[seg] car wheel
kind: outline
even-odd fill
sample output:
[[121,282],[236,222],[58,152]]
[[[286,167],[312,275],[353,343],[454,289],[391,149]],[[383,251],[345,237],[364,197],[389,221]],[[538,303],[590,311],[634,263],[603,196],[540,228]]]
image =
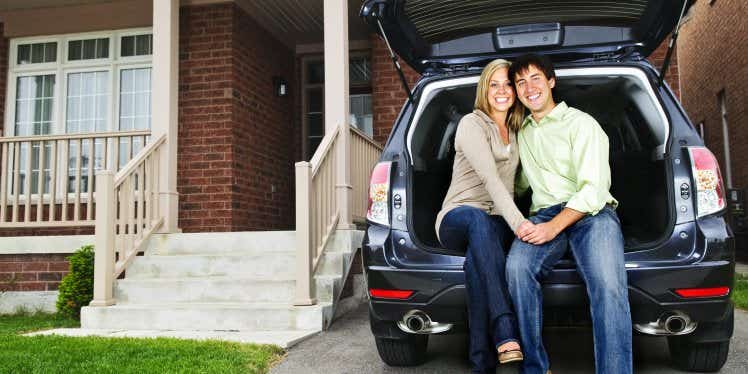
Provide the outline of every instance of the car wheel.
[[424,362],[426,357],[426,350],[428,343],[428,335],[414,334],[410,334],[403,339],[392,339],[375,337],[378,352],[382,361],[391,366],[413,366],[418,365]]
[[668,343],[671,359],[674,365],[686,371],[703,372],[715,372],[720,370],[725,363],[728,355],[730,340],[710,343],[695,343],[686,341],[676,336],[668,338]]

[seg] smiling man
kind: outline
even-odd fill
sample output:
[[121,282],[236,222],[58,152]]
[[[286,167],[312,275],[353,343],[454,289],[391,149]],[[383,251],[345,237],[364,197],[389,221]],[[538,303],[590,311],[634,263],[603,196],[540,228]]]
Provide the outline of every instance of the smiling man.
[[548,358],[542,343],[542,280],[568,249],[572,252],[579,274],[586,284],[592,320],[597,373],[632,373],[631,337],[632,333],[624,259],[623,237],[615,209],[617,202],[609,192],[611,181],[608,159],[608,138],[593,117],[562,102],[557,104],[551,95],[556,82],[553,66],[547,57],[530,54],[519,57],[511,67],[510,76],[515,85],[518,98],[531,111],[517,134],[521,166],[516,191],[532,190],[531,220],[536,226],[520,231],[511,248],[506,265],[507,283],[516,309],[525,358],[524,373],[546,373],[549,368]]

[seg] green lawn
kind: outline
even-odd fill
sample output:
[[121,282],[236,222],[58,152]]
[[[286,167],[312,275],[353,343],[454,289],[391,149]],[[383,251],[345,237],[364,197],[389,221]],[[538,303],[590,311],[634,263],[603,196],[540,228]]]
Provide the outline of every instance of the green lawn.
[[748,310],[748,276],[736,274],[735,283],[732,295],[732,299],[737,307]]
[[177,372],[222,373],[266,373],[271,364],[282,357],[283,351],[276,346],[246,344],[212,341],[195,341],[161,338],[157,339],[105,338],[92,337],[78,338],[53,336],[23,337],[18,333],[60,327],[77,327],[78,321],[63,319],[47,314],[0,316],[0,373],[68,373],[72,372],[89,373],[173,373]]

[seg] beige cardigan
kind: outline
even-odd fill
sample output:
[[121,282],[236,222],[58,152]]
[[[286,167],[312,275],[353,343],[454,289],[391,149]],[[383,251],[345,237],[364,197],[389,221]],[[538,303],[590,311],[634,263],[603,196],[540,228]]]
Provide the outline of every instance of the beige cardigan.
[[451,182],[435,224],[437,236],[441,222],[447,212],[459,206],[472,206],[482,210],[491,215],[501,215],[513,231],[526,219],[515,205],[513,198],[515,176],[519,160],[516,136],[513,131],[509,131],[509,145],[504,145],[496,123],[485,113],[477,109],[462,118],[458,126],[455,137],[455,155]]

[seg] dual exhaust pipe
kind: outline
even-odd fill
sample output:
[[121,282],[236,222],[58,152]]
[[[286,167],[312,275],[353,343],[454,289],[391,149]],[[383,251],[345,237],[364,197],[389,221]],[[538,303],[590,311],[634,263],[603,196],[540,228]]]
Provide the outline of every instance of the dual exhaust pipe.
[[425,312],[418,310],[411,310],[405,314],[401,320],[396,323],[399,329],[407,333],[416,334],[435,334],[445,332],[449,330],[453,327],[453,324],[434,322]]
[[691,320],[690,316],[680,311],[666,312],[656,321],[644,324],[634,324],[634,328],[638,331],[645,334],[662,336],[681,335],[689,334],[695,330],[697,326],[697,322]]
[[[634,329],[642,333],[650,335],[666,336],[681,335],[689,334],[695,330],[698,324],[689,317],[686,313],[679,311],[666,312],[656,321],[644,324],[633,324]],[[397,322],[398,328],[406,333],[417,334],[435,334],[445,332],[452,328],[454,324],[434,322],[429,315],[422,311],[413,309],[406,313],[401,320]]]

